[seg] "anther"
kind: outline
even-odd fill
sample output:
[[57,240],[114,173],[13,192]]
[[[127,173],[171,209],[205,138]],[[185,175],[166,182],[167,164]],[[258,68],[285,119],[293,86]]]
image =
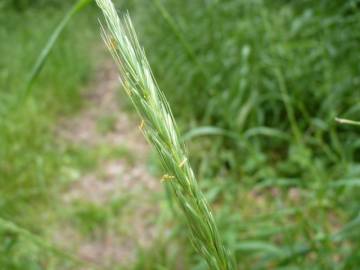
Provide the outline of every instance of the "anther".
[[143,130],[144,124],[144,120],[142,120],[139,126],[139,129],[142,130]]
[[175,177],[171,175],[166,174],[162,176],[161,181],[162,182],[171,180],[175,178]]
[[187,161],[187,160],[186,156],[183,160],[184,161],[180,161],[182,162],[178,165],[180,169],[181,168],[182,168]]
[[116,40],[114,39],[116,38],[111,38],[110,41],[110,47],[114,50],[116,50],[117,44]]

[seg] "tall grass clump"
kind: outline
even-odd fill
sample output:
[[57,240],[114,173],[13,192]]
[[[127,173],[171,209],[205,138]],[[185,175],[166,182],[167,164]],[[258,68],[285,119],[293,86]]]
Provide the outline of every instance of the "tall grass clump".
[[159,155],[162,164],[166,172],[162,179],[165,184],[170,188],[172,194],[176,199],[177,204],[182,210],[186,218],[191,234],[190,238],[196,249],[207,262],[211,269],[234,269],[233,262],[223,244],[213,216],[204,196],[200,190],[193,172],[189,164],[184,145],[180,140],[176,125],[170,108],[164,95],[157,85],[144,52],[139,43],[129,15],[119,18],[114,6],[110,0],[96,0],[105,17],[108,31],[103,29],[103,37],[110,51],[117,63],[124,87],[134,106],[142,119],[140,127],[148,141],[153,145]]
[[[84,11],[83,15],[77,16],[72,22],[83,29],[80,34],[68,27],[63,28],[62,35],[59,35],[50,53],[46,54],[47,64],[37,68],[35,64],[41,51],[55,27],[60,23],[71,4],[58,1],[56,7],[44,0],[41,8],[32,1],[28,1],[29,5],[21,11],[11,6],[0,4],[0,41],[0,67],[0,221],[6,221],[34,234],[47,241],[45,236],[51,228],[56,214],[60,188],[68,177],[68,169],[74,158],[66,152],[67,146],[58,140],[58,120],[68,114],[78,110],[82,102],[81,91],[86,80],[90,75],[94,59],[92,52],[97,43],[91,25],[97,22],[88,18],[94,13],[89,9]],[[14,230],[0,222],[0,269],[41,269],[46,262],[54,261],[54,254],[42,246],[25,236],[18,230]],[[35,68],[38,76],[33,80],[32,89],[22,103],[17,102],[22,99],[27,80]]]
[[[244,269],[284,268],[307,269],[357,269],[360,259],[358,252],[359,234],[354,231],[334,240],[334,234],[356,221],[359,207],[360,145],[358,122],[360,117],[359,64],[359,35],[353,30],[360,27],[359,1],[340,1],[324,0],[308,2],[298,1],[229,0],[223,1],[133,0],[132,7],[133,21],[144,46],[159,86],[167,97],[181,132],[185,134],[195,174],[201,179],[202,191],[217,208],[218,224],[226,242]],[[336,122],[335,117],[353,120],[351,125]]]

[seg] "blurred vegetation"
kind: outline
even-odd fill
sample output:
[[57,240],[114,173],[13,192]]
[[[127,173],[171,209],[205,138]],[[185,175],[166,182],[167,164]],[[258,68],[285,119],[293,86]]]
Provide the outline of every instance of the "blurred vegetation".
[[[22,11],[26,12],[30,9],[39,8],[59,7],[64,6],[64,1],[58,0],[3,0],[1,4],[2,6],[0,7],[8,9],[12,9],[16,11]],[[69,0],[67,4],[71,3],[69,2]]]
[[[358,251],[359,235],[360,131],[357,127],[341,126],[333,121],[336,116],[360,120],[360,54],[360,37],[356,30],[360,28],[360,7],[358,1],[198,1],[154,0],[150,5],[138,0],[133,6],[137,29],[161,88],[166,95],[189,140],[192,159],[209,198],[213,202],[225,239],[236,254],[241,269],[356,269],[360,262]],[[348,234],[341,234],[352,222],[356,224]],[[163,267],[170,269],[166,262]]]
[[[69,152],[67,148],[55,141],[54,137],[57,119],[76,111],[82,103],[80,94],[83,84],[90,78],[92,67],[95,63],[94,50],[98,43],[98,33],[93,31],[96,22],[94,9],[87,9],[70,23],[77,26],[80,31],[67,27],[61,35],[49,57],[47,64],[33,86],[32,93],[25,102],[18,103],[19,97],[22,93],[33,65],[52,32],[70,7],[71,2],[55,1],[9,1],[1,4],[0,13],[0,113],[0,217],[18,224],[37,234],[44,235],[44,229],[50,226],[60,184],[64,179],[64,171],[68,163],[74,163],[74,153]],[[38,269],[48,260],[50,270],[51,261],[44,250],[39,249],[33,242],[12,231],[0,226],[0,269]]]
[[[154,0],[134,0],[120,6],[130,8],[137,30],[161,89],[165,92],[188,143],[192,162],[196,169],[207,197],[212,203],[224,240],[236,256],[240,269],[357,269],[360,264],[359,246],[360,240],[360,131],[358,127],[337,124],[333,119],[338,116],[360,121],[360,33],[360,2],[355,0],[343,1],[320,0],[314,1],[208,0],[204,1]],[[73,209],[57,209],[57,195],[64,181],[68,181],[72,173],[68,168],[87,169],[96,165],[97,154],[81,148],[70,148],[56,142],[54,134],[55,125],[59,118],[72,114],[82,106],[81,87],[92,75],[92,68],[97,62],[94,51],[100,41],[94,8],[85,9],[72,20],[61,35],[27,101],[19,107],[13,108],[39,53],[54,29],[70,7],[71,1],[21,0],[5,0],[0,3],[0,173],[0,218],[11,221],[46,239],[46,231],[56,220],[56,211],[70,212],[76,225],[90,235],[95,228],[103,226],[115,215],[114,205],[102,208],[80,203]],[[168,216],[163,224],[164,232],[150,250],[140,250],[133,269],[207,269],[187,241],[184,224],[174,226],[174,217]],[[66,269],[67,258],[59,265],[57,252],[40,245],[25,233],[10,226],[2,226],[0,221],[0,269]],[[112,118],[99,122],[99,130],[105,132],[114,126]],[[120,200],[118,208],[127,202]],[[99,149],[100,153],[112,151]],[[173,230],[168,231],[169,222]]]

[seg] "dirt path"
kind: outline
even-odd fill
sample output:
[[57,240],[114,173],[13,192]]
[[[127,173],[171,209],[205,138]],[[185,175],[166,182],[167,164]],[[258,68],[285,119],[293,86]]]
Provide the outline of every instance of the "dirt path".
[[[82,259],[99,265],[102,269],[109,268],[113,265],[129,264],[134,258],[137,247],[149,247],[156,236],[155,218],[159,212],[153,195],[159,194],[160,186],[159,181],[150,174],[147,162],[149,154],[149,147],[138,128],[138,120],[127,113],[121,108],[118,95],[120,84],[116,69],[111,63],[107,62],[98,71],[96,77],[89,85],[89,89],[85,92],[86,106],[81,112],[69,119],[63,119],[59,128],[59,136],[70,144],[77,145],[91,149],[96,153],[97,149],[105,148],[114,151],[118,150],[124,154],[101,161],[95,169],[80,175],[65,190],[62,197],[65,208],[75,213],[63,224],[55,239],[63,243],[66,248],[72,250]],[[90,226],[89,230],[79,228],[78,221],[79,217],[85,221],[84,227]]]

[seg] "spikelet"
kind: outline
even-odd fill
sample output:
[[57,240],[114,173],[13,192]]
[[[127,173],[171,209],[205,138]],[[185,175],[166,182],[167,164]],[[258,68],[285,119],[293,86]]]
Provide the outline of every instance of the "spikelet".
[[233,261],[223,245],[212,214],[204,197],[199,188],[192,169],[187,161],[185,147],[179,139],[179,134],[169,105],[164,95],[157,85],[144,51],[140,45],[128,13],[121,20],[110,0],[95,0],[104,13],[107,29],[102,26],[102,36],[117,64],[125,90],[142,120],[139,127],[149,142],[153,145],[167,174],[163,176],[162,180],[173,192],[177,205],[182,211],[186,218],[190,233],[190,238],[196,249],[208,263],[210,269],[221,270],[235,269]]

